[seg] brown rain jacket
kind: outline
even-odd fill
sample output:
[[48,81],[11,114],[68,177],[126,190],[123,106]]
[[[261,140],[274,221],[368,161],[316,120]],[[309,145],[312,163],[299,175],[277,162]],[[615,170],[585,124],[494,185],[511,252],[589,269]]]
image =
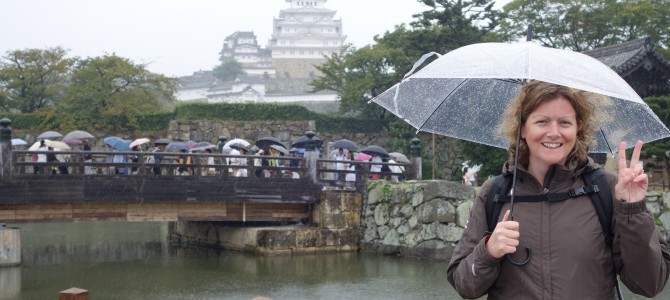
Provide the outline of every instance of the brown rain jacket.
[[[492,184],[490,179],[481,187],[463,235],[456,248],[448,268],[448,280],[463,298],[478,298],[488,293],[488,299],[616,299],[613,272],[618,273],[622,282],[634,293],[652,297],[662,291],[668,278],[670,255],[667,244],[656,227],[652,214],[647,210],[645,201],[627,204],[614,199],[614,244],[611,250],[605,243],[603,232],[594,207],[588,195],[557,202],[519,202],[514,205],[513,217],[520,225],[520,244],[512,257],[518,263],[526,258],[525,246],[532,250],[530,262],[524,266],[514,266],[505,259],[497,260],[490,256],[486,250],[484,234],[487,230],[485,198]],[[571,188],[585,186],[581,177],[584,167],[569,167],[554,165],[547,174],[543,185],[524,170],[519,168],[516,191],[517,195],[530,195],[565,192]],[[617,175],[607,172],[613,196]],[[510,204],[504,204],[499,219],[500,221]],[[591,167],[600,167],[590,160]]]

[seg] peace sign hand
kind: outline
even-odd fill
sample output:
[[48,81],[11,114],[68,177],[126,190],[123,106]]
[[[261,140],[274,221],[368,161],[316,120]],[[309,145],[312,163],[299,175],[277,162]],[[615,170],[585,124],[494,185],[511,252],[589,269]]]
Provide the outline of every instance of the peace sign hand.
[[638,163],[643,141],[637,141],[631,159],[630,166],[626,165],[625,142],[621,142],[619,146],[618,159],[618,181],[615,187],[615,195],[616,199],[626,202],[637,202],[641,201],[645,198],[648,185],[648,176],[643,171],[642,166]]

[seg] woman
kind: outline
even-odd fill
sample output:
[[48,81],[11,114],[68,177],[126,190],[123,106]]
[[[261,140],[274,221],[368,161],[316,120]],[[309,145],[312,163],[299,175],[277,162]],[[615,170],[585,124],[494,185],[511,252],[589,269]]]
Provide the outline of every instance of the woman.
[[[630,166],[626,165],[625,142],[619,146],[619,174],[607,173],[614,200],[614,244],[611,250],[606,244],[595,209],[588,194],[567,200],[551,202],[522,202],[514,204],[514,221],[510,220],[509,204],[505,204],[494,231],[487,234],[485,198],[492,186],[492,180],[485,182],[478,195],[466,229],[455,250],[448,268],[448,280],[464,298],[477,298],[487,294],[490,299],[615,299],[614,271],[620,274],[621,280],[632,292],[651,297],[661,292],[667,280],[670,257],[667,245],[655,225],[653,217],[646,208],[645,197],[649,179],[637,163],[643,142],[637,142],[632,155]],[[553,194],[584,186],[581,174],[589,168],[600,168],[586,154],[594,142],[591,135],[598,127],[595,105],[587,100],[594,100],[594,95],[557,85],[536,81],[525,85],[518,96],[507,108],[501,130],[509,142],[509,160],[505,166],[505,173],[518,168],[515,196]],[[514,152],[518,125],[522,126],[518,166],[514,166]],[[526,257],[526,247],[532,248],[532,257],[526,265],[516,266],[502,258],[506,255],[518,263]],[[519,125],[519,113],[524,117]]]

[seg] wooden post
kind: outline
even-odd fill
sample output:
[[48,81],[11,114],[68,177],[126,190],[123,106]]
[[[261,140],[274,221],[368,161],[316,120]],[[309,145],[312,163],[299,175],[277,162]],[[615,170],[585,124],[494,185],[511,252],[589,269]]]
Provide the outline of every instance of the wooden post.
[[0,119],[0,177],[5,178],[11,177],[12,173],[12,163],[11,165],[12,158],[11,151],[12,147],[11,142],[11,128],[8,126],[11,124],[11,120],[7,118]]
[[7,227],[3,224],[0,224],[0,267],[13,266],[20,265],[21,261],[21,237],[19,228],[11,228]]
[[420,141],[417,137],[411,140],[410,153],[411,157],[410,159],[412,167],[414,174],[414,179],[418,180],[422,180],[422,165],[421,150]]
[[87,290],[82,289],[74,287],[60,292],[60,295],[59,300],[87,300],[89,299],[89,295]]

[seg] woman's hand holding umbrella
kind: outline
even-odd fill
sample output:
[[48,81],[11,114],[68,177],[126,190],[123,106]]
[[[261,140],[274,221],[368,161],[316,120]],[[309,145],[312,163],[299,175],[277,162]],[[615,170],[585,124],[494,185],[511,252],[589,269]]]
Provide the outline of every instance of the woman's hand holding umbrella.
[[625,150],[626,146],[625,142],[621,142],[619,146],[618,161],[618,180],[615,189],[615,196],[617,200],[631,203],[641,201],[645,198],[648,185],[648,176],[644,173],[642,165],[638,163],[643,143],[642,141],[637,141],[631,159],[630,166],[627,166]]
[[510,211],[507,210],[501,222],[497,224],[493,232],[486,243],[486,251],[494,258],[499,259],[508,254],[515,253],[519,244],[519,239],[520,235],[519,230],[519,223],[515,221],[509,221]]

